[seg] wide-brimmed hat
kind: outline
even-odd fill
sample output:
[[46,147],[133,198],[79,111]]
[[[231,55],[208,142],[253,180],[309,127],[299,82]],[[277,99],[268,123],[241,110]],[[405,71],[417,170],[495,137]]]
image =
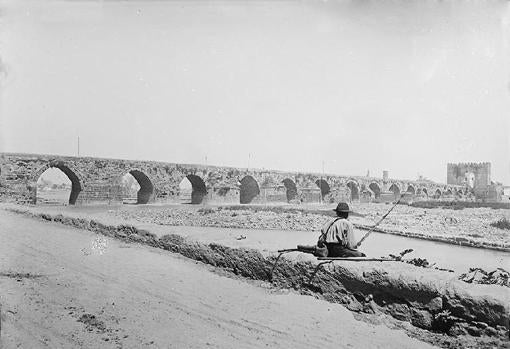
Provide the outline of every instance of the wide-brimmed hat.
[[333,211],[338,212],[353,212],[350,209],[348,204],[344,202],[339,202],[337,206]]

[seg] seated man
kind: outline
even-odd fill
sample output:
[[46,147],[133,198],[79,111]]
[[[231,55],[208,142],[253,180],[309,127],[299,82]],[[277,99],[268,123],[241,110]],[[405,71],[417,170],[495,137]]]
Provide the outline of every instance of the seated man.
[[348,204],[344,202],[340,202],[334,210],[338,217],[327,223],[321,230],[321,234],[318,241],[318,247],[320,248],[327,247],[327,257],[364,257],[364,254],[356,250],[356,246],[357,242],[355,241],[353,224],[347,219],[350,211]]

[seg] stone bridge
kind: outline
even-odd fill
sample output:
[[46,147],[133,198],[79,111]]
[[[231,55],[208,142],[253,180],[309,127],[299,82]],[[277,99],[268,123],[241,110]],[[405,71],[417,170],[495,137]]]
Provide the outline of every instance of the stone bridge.
[[[288,202],[292,203],[309,202],[320,202],[331,203],[343,200],[351,202],[370,201],[393,201],[405,192],[409,194],[405,197],[414,200],[462,198],[469,193],[463,186],[439,184],[428,181],[416,181],[381,178],[295,172],[168,163],[151,161],[143,161],[33,154],[0,153],[0,195],[3,200],[31,203],[37,203],[37,182],[42,173],[51,168],[57,168],[67,175],[71,183],[70,204],[118,203],[123,201],[122,177],[129,173],[136,179],[140,187],[137,196],[137,203],[142,204],[158,202],[181,202],[186,201],[196,204],[208,202],[244,203]],[[185,193],[179,188],[185,177],[191,184],[192,191]]]

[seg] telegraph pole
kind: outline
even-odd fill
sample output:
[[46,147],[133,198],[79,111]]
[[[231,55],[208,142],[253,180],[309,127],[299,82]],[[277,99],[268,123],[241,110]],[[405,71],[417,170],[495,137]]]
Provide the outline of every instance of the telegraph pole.
[[323,177],[325,176],[324,171],[324,159],[322,162],[322,175],[320,183],[320,194],[321,204],[322,204],[324,199],[323,196],[323,188],[322,190],[323,182]]
[[80,138],[78,135],[77,142],[77,152],[78,154],[76,155],[80,156]]

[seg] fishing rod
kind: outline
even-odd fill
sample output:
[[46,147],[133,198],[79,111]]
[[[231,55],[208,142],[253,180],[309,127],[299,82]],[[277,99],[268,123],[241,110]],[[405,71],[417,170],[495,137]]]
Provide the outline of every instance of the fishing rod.
[[[400,196],[396,203],[389,209],[375,225],[371,227],[369,231],[365,234],[355,247],[357,249],[361,244],[374,230],[391,212],[401,201],[406,194],[404,191]],[[277,263],[282,254],[292,252],[302,252],[307,253],[314,254],[316,250],[315,246],[298,245],[297,248],[289,249],[284,249],[278,250],[279,255],[276,260]],[[273,268],[276,266],[276,262]]]
[[360,241],[356,244],[355,249],[357,249],[362,243],[374,230],[392,211],[401,201],[406,194],[406,192],[402,193],[397,201],[382,217],[375,225],[371,227],[369,231],[362,237]]

